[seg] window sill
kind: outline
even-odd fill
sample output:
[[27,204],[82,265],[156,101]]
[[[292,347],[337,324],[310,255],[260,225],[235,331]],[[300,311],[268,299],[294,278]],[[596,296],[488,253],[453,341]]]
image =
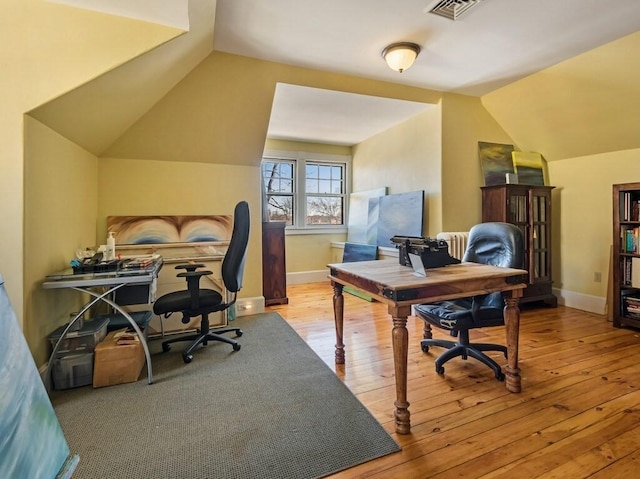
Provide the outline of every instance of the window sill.
[[334,234],[347,234],[347,227],[333,228],[320,228],[304,228],[306,229],[285,228],[285,236],[293,235],[311,235]]

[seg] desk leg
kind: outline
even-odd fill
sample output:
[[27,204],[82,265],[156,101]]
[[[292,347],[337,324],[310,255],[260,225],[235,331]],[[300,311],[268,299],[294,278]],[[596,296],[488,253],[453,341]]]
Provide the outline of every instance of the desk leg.
[[396,432],[399,434],[410,434],[410,420],[409,403],[407,400],[407,369],[408,347],[408,332],[406,326],[408,313],[403,314],[399,312],[389,310],[393,320],[392,341],[394,356],[395,379],[396,385],[396,400],[394,404],[396,408],[394,414],[396,426]]
[[334,294],[333,297],[334,317],[336,334],[335,355],[335,364],[345,364],[345,356],[343,338],[343,322],[344,308],[343,285],[338,283],[333,283]]
[[506,387],[510,392],[521,393],[521,381],[520,370],[518,367],[518,346],[519,332],[520,312],[518,304],[521,290],[512,291],[512,296],[505,299],[505,304],[504,313],[506,330],[508,355],[508,363],[505,369],[506,375]]

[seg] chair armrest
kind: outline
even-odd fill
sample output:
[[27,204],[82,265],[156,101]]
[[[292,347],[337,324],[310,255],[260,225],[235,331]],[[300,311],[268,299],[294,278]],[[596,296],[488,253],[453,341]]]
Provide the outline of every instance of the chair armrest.
[[191,309],[195,310],[199,309],[199,289],[200,291],[199,283],[202,276],[213,274],[211,271],[205,270],[194,271],[198,267],[203,267],[206,265],[194,264],[189,264],[187,265],[177,265],[175,269],[186,269],[188,270],[177,274],[177,277],[185,277],[187,282],[187,290],[189,291],[191,300]]
[[205,267],[205,264],[197,263],[189,263],[187,264],[180,264],[175,266],[175,269],[185,269],[188,271],[194,271],[198,268]]

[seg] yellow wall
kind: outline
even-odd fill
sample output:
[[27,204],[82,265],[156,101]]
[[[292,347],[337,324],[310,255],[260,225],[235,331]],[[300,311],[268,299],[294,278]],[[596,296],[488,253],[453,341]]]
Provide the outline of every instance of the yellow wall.
[[426,111],[364,141],[354,147],[353,164],[353,191],[358,192],[387,186],[388,195],[416,191],[424,191],[425,196],[424,233],[434,235],[438,232],[441,225],[441,135],[440,120],[441,110],[437,104]]
[[263,61],[214,51],[168,94],[164,97],[105,152],[104,156],[126,158],[150,159],[168,161],[206,162],[251,165],[258,166],[263,153],[276,83],[280,82],[320,88],[429,103],[436,102],[441,98],[439,93],[428,90]]
[[336,145],[294,141],[273,139],[266,139],[265,144],[265,151],[269,150],[288,151],[295,151],[311,153],[352,156],[352,147],[343,145]]
[[3,219],[3,227],[0,231],[0,271],[18,319],[22,322],[28,293],[33,285],[25,281],[23,258],[35,253],[26,249],[23,232],[26,227],[23,216],[24,184],[30,181],[24,174],[24,113],[45,102],[181,33],[176,29],[113,16],[109,16],[39,0],[3,0],[0,27],[2,38],[0,49],[0,63],[4,67],[0,78],[0,171],[0,189],[4,198],[0,203],[0,215]]
[[25,185],[24,199],[25,217],[25,249],[28,253],[24,259],[25,297],[25,315],[24,334],[38,364],[47,360],[49,344],[46,336],[69,319],[69,314],[77,309],[80,299],[74,291],[45,290],[40,286],[44,276],[69,267],[69,262],[74,256],[76,249],[96,245],[97,182],[98,168],[97,158],[66,139],[36,120],[25,117],[25,137],[29,139],[25,146],[25,176],[28,180]]
[[[611,201],[613,184],[640,181],[640,136],[638,132],[640,109],[640,63],[636,57],[640,47],[640,31],[563,62],[511,84],[482,97],[482,103],[524,151],[538,151],[548,160],[549,184],[556,187],[552,194],[553,230],[552,234],[554,287],[562,289],[569,299],[565,304],[574,305],[599,299],[603,306],[606,295],[612,228],[612,210]],[[595,272],[602,272],[602,283],[594,282]]]
[[640,136],[637,131],[640,121],[640,64],[637,57],[640,47],[640,31],[587,52],[508,85],[482,97],[483,104],[523,150],[541,152],[548,162],[588,156],[604,152],[628,150],[640,147]]
[[258,167],[195,163],[101,158],[98,164],[98,203],[97,207],[98,237],[106,239],[106,216],[133,215],[193,215],[231,214],[238,201],[245,200],[249,203],[251,215],[251,231],[246,263],[244,287],[238,297],[251,297],[262,296],[260,191]]
[[[549,163],[549,174],[556,189],[552,192],[554,222],[553,261],[554,286],[566,290],[599,297],[605,297],[607,292],[607,279],[609,268],[610,247],[612,243],[613,225],[612,185],[620,183],[640,182],[640,149],[620,151],[569,159]],[[594,272],[601,272],[602,282],[594,282]]]
[[446,94],[442,100],[442,225],[440,231],[468,231],[471,226],[481,221],[481,192],[480,187],[484,185],[484,180],[480,162],[478,158],[478,141],[499,143],[514,144],[512,139],[487,111],[478,98],[460,95]]
[[460,95],[444,94],[442,102],[431,109],[369,139],[354,147],[354,192],[388,185],[390,194],[424,189],[426,200],[424,234],[433,236],[442,231],[468,231],[472,225],[481,221],[481,209],[480,188],[484,182],[477,151],[478,141],[512,143],[511,139],[486,111],[478,98]]

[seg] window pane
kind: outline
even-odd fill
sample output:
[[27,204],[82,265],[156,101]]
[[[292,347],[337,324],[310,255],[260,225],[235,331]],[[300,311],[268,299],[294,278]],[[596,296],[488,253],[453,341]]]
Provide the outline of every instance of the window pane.
[[307,225],[338,225],[343,224],[343,201],[341,197],[331,197],[307,196]]
[[306,166],[305,170],[306,178],[309,179],[313,179],[318,178],[318,165],[311,163],[307,163]]
[[306,182],[306,192],[309,193],[319,193],[318,187],[318,181],[314,179],[307,179]]
[[264,188],[267,193],[273,192],[290,193],[294,193],[294,185],[293,168],[290,163],[271,162],[263,162],[263,174]]
[[331,177],[331,167],[329,166],[323,165],[325,166],[319,166],[319,173],[318,177],[322,179],[330,179]]
[[318,193],[322,193],[327,194],[332,192],[331,189],[331,181],[329,180],[319,180],[318,183]]
[[293,196],[278,196],[270,195],[268,198],[268,211],[269,221],[285,221],[288,226],[293,224]]
[[292,178],[293,178],[293,168],[292,164],[288,163],[280,163],[279,166],[280,168],[279,173],[281,177]]

